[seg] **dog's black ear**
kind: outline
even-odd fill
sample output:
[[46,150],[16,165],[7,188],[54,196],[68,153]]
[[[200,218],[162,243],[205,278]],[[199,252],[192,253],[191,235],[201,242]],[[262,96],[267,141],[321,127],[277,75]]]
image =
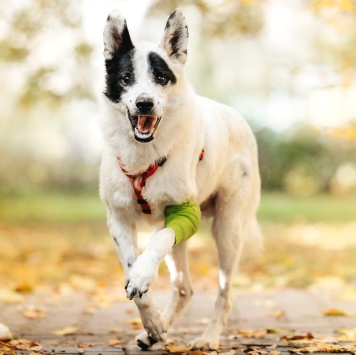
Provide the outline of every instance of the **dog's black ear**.
[[126,21],[122,14],[117,10],[112,10],[108,15],[105,27],[103,36],[104,42],[104,56],[106,60],[110,60],[117,54],[124,53],[134,48],[131,40]]
[[177,9],[172,12],[167,21],[162,40],[161,45],[165,50],[170,57],[174,60],[178,60],[180,63],[185,64],[187,57],[187,50],[188,40],[189,36],[188,29],[185,19],[180,9]]

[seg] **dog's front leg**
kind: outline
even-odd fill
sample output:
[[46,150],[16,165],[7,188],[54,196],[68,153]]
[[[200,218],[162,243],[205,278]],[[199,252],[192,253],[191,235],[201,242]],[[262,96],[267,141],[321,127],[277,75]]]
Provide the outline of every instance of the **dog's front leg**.
[[156,277],[159,265],[166,255],[171,251],[175,241],[175,232],[170,228],[165,228],[152,235],[148,244],[144,251],[136,260],[129,272],[129,274],[126,287],[127,297],[131,299],[136,298],[141,298],[143,294],[147,292],[151,283]]
[[111,235],[115,243],[116,249],[123,267],[125,273],[126,281],[127,286],[130,271],[138,255],[137,240],[136,228],[134,223],[129,221],[129,219],[124,220],[124,218],[119,218],[109,213],[108,216],[108,224]]

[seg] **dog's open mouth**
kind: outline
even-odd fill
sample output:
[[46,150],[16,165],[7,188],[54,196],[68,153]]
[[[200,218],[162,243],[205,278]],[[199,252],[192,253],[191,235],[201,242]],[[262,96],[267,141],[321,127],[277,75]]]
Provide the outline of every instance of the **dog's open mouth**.
[[132,116],[128,110],[128,116],[130,120],[133,130],[134,134],[134,138],[138,141],[144,143],[152,141],[154,138],[154,133],[159,123],[161,118],[156,116],[146,115],[142,115]]

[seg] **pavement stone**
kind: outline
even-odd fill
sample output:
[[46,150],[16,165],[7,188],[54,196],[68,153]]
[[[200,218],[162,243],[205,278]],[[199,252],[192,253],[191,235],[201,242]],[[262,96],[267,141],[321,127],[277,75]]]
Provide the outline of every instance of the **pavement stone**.
[[[57,304],[49,302],[46,306],[47,318],[33,320],[24,318],[16,305],[0,304],[0,323],[6,324],[16,338],[26,338],[37,342],[44,346],[43,354],[68,354],[108,355],[114,354],[143,355],[147,353],[155,355],[168,353],[161,344],[156,344],[151,351],[142,351],[136,347],[134,339],[142,330],[136,325],[129,322],[139,317],[134,303],[122,299],[114,301],[105,308],[97,308],[91,313],[86,312],[87,296],[84,292],[69,295],[63,302]],[[261,339],[243,338],[237,334],[236,329],[281,329],[303,334],[310,332],[314,335],[332,337],[336,330],[344,328],[356,328],[356,317],[327,317],[322,314],[321,310],[336,307],[351,312],[356,310],[356,302],[338,300],[324,293],[320,294],[301,290],[286,289],[273,292],[250,293],[239,291],[234,292],[235,299],[231,316],[221,338],[220,353],[237,354],[245,355],[249,347],[254,346],[265,348],[274,345],[281,355],[290,354],[288,344],[281,342],[279,334],[268,334]],[[205,291],[196,293],[185,314],[169,331],[168,341],[183,346],[202,332],[211,315],[214,306],[215,292]],[[52,332],[68,326],[78,327],[77,333],[64,336],[57,336]],[[155,293],[156,302],[164,308],[169,298],[169,293],[165,291]],[[286,313],[279,318],[273,318],[269,314],[278,310]],[[108,345],[109,339],[119,339],[121,344],[113,346]],[[34,298],[30,300],[34,304],[43,304],[43,300]],[[121,332],[114,334],[110,332],[110,328],[122,328]],[[16,354],[28,355],[30,352],[16,350]],[[78,346],[84,343],[92,346],[84,348]],[[198,355],[188,350],[187,354]]]

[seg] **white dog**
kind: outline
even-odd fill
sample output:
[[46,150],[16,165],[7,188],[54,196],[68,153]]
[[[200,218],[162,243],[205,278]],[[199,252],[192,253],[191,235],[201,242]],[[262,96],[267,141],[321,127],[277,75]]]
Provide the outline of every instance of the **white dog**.
[[[212,233],[217,245],[219,260],[219,289],[214,313],[203,335],[191,342],[192,348],[215,349],[219,347],[219,337],[231,308],[231,277],[246,243],[258,248],[262,238],[255,216],[260,197],[260,182],[256,144],[253,134],[244,119],[231,108],[205,98],[197,96],[185,76],[185,64],[187,57],[188,29],[181,11],[177,9],[170,16],[165,27],[163,38],[159,46],[145,43],[133,44],[124,18],[119,11],[113,10],[108,16],[104,32],[106,76],[106,97],[108,111],[102,122],[105,144],[101,167],[100,195],[107,207],[107,221],[126,275],[126,287],[127,297],[135,300],[146,331],[137,337],[137,344],[144,349],[149,349],[156,341],[165,341],[168,327],[182,313],[193,293],[188,267],[185,240],[197,230],[200,219],[200,209],[203,215],[213,217]],[[159,265],[164,258],[168,266],[172,282],[172,297],[163,315],[153,301],[149,286],[156,276]],[[136,223],[144,217],[156,228],[144,252],[139,256],[136,239]]]

